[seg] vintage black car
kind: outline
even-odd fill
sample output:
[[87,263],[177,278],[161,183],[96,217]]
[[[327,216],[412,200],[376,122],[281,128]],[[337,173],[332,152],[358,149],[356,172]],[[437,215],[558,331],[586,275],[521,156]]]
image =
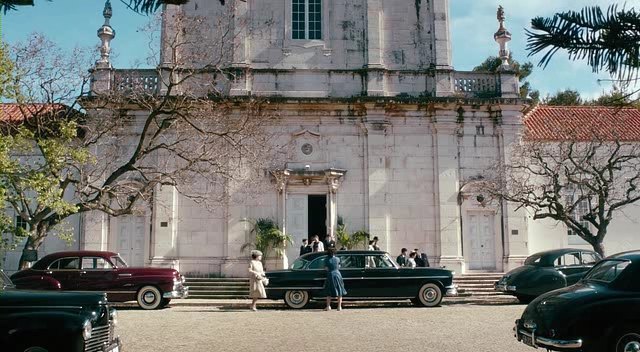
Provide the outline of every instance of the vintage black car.
[[560,351],[578,351],[601,352],[605,351],[624,352],[640,351],[640,251],[622,253],[608,257],[597,264],[575,285],[550,292],[539,297],[530,303],[514,327],[515,335],[518,340],[530,346]]
[[115,310],[109,307],[104,293],[86,292],[55,292],[20,290],[15,289],[9,278],[0,270],[0,350],[8,352],[121,352],[120,338],[115,335],[114,328],[117,322],[117,314]]
[[[452,296],[457,295],[456,287],[452,284],[453,272],[449,270],[433,268],[402,268],[398,266],[388,253],[381,251],[350,251],[338,251],[336,255],[341,261],[341,273],[343,277],[347,294],[344,299],[371,300],[392,300],[409,299],[416,305],[431,307],[439,305],[445,295]],[[325,295],[323,288],[326,275],[324,264],[327,255],[325,251],[307,254],[299,258],[291,265],[291,270],[271,271],[266,273],[270,282],[267,288],[267,297],[273,299],[283,299],[287,306],[297,309],[304,308],[312,300],[323,299]]]
[[596,252],[588,250],[572,249],[558,249],[536,253],[530,256],[525,260],[524,265],[508,272],[494,285],[494,289],[515,296],[521,303],[527,303],[536,297],[547,292],[572,285],[580,280],[586,272],[592,268],[601,258]]

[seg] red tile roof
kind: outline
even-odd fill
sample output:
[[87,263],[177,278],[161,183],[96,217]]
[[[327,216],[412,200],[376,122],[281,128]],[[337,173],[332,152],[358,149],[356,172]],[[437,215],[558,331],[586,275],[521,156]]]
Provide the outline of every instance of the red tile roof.
[[601,106],[551,106],[539,105],[525,115],[524,120],[525,129],[524,136],[528,139],[544,141],[558,141],[571,139],[578,140],[605,140],[640,141],[640,109],[634,108],[609,107]]
[[62,104],[27,104],[3,103],[0,106],[0,122],[21,123],[35,116],[44,116],[52,112],[58,112],[65,111],[69,108]]

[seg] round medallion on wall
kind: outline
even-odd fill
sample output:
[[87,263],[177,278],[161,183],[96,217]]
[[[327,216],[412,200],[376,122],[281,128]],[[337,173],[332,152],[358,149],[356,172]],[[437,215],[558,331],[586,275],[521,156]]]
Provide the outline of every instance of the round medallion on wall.
[[307,143],[306,143],[301,146],[301,150],[304,155],[308,155],[312,154],[313,150],[313,146],[311,144]]

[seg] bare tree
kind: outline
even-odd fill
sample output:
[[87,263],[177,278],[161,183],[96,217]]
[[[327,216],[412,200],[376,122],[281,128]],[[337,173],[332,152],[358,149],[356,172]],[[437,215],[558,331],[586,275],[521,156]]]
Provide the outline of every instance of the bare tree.
[[[155,51],[151,56],[162,59],[153,70],[117,71],[111,89],[100,94],[87,95],[84,87],[90,77],[81,76],[79,85],[73,80],[58,81],[57,70],[66,74],[69,68],[83,67],[59,60],[55,66],[47,59],[54,50],[38,50],[36,55],[21,56],[16,62],[18,67],[35,66],[36,70],[23,70],[21,85],[22,97],[18,102],[21,106],[32,107],[36,101],[46,107],[55,102],[65,103],[70,107],[81,106],[80,111],[72,108],[52,113],[47,108],[40,112],[27,109],[22,123],[6,123],[2,137],[28,141],[34,162],[24,162],[17,150],[10,150],[5,156],[16,168],[0,171],[0,179],[7,180],[5,203],[24,219],[30,228],[24,250],[38,249],[50,231],[73,214],[91,211],[100,211],[113,216],[132,214],[141,203],[149,201],[154,191],[160,186],[174,186],[184,195],[206,206],[223,198],[229,182],[242,183],[244,187],[264,177],[262,171],[271,162],[272,138],[270,129],[278,118],[268,101],[254,98],[230,98],[227,91],[234,72],[228,69],[235,42],[235,29],[244,21],[235,18],[233,6],[227,6],[212,25],[203,18],[189,18],[178,12],[172,14],[171,28],[165,28],[161,47],[166,51],[159,55]],[[63,85],[82,89],[79,95],[61,97],[69,88],[61,89]],[[15,50],[26,52],[36,50],[30,43]],[[41,184],[23,175],[36,175]],[[70,60],[79,56],[62,55]],[[24,150],[25,144],[16,147]]]
[[561,127],[548,125],[543,128],[545,133],[527,129],[520,140],[514,144],[510,159],[499,166],[489,182],[485,182],[486,191],[497,197],[516,204],[520,208],[525,208],[533,212],[533,220],[550,219],[563,223],[571,231],[587,242],[602,256],[605,252],[603,242],[616,213],[640,199],[640,143],[628,136],[623,110],[616,112],[615,123],[603,117],[597,121],[582,121],[576,124],[568,122]]

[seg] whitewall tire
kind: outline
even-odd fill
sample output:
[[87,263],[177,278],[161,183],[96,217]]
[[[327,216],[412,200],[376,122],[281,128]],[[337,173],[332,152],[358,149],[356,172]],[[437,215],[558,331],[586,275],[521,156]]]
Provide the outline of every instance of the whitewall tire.
[[309,302],[309,295],[307,291],[297,290],[292,290],[290,291],[286,291],[284,297],[284,301],[287,306],[294,309],[301,309],[305,307]]
[[146,310],[151,310],[156,309],[160,307],[162,303],[162,293],[156,287],[152,286],[144,286],[138,291],[137,298],[137,302],[140,307]]
[[433,307],[438,306],[441,302],[443,297],[442,290],[437,284],[431,283],[427,283],[420,288],[418,295],[418,300],[420,304],[425,307]]

